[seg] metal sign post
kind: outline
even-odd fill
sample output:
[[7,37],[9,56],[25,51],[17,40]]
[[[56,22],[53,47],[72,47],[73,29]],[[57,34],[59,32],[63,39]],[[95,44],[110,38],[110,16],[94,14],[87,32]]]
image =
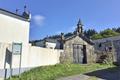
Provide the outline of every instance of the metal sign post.
[[11,56],[10,67],[10,80],[11,80],[12,74],[12,64],[13,52],[13,43],[12,46],[12,53],[10,54]]
[[[21,73],[21,58],[23,58],[21,57],[22,56],[22,43],[14,43],[12,44],[12,56],[14,55],[19,55],[20,56],[20,61],[19,61],[19,77],[20,77],[20,73]],[[12,67],[11,67],[11,76],[12,76]],[[11,66],[12,66],[12,63],[11,63]],[[13,58],[13,57],[12,57]]]

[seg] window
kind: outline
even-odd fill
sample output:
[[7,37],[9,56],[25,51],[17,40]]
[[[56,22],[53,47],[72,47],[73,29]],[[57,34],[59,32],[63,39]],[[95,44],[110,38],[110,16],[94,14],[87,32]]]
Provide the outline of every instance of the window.
[[103,46],[102,45],[100,42],[99,47],[99,48]]
[[53,47],[50,47],[50,49],[53,49]]

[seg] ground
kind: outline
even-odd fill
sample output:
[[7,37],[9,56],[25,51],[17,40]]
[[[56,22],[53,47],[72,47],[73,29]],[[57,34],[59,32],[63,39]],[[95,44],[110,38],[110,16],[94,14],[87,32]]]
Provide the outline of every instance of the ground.
[[[115,67],[114,65],[98,64],[82,64],[84,65],[80,64],[59,64],[51,66],[46,66],[35,68],[22,74],[21,75],[21,80],[58,80],[56,79],[61,80],[59,79],[63,80],[67,80],[67,79],[70,80],[69,78],[70,77],[65,78],[63,77],[69,76],[70,76],[71,80],[88,80],[86,79],[91,80],[96,80],[96,78],[100,78],[104,77],[105,73],[106,74],[111,77],[112,76],[108,73],[112,73],[110,72],[118,74],[119,73],[116,73],[119,68]],[[18,76],[13,76],[11,80],[19,80]],[[106,78],[108,80],[109,80],[107,77],[103,78],[105,79]],[[109,79],[111,80],[115,80],[113,79]],[[117,74],[116,76],[118,77]],[[118,78],[116,79],[118,80]],[[81,75],[78,75],[79,74]],[[76,76],[73,76],[74,75]]]
[[79,74],[81,75],[76,75],[63,78],[56,79],[59,80],[104,80],[99,78],[93,77],[92,77],[85,75]]
[[57,79],[60,80],[120,80],[120,67],[114,67],[112,68],[104,69],[91,72],[83,74],[84,75],[79,74],[81,75],[76,75],[62,78]]
[[0,78],[0,80],[5,80],[2,78]]
[[94,71],[89,73],[84,74],[90,76],[95,76],[102,79],[109,80],[120,80],[120,67],[112,67],[114,68],[110,68],[101,70]]

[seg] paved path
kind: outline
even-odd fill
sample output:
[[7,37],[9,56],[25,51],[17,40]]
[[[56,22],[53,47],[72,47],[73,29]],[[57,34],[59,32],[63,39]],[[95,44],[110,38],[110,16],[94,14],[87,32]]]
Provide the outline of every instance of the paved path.
[[85,75],[79,74],[81,75],[76,75],[63,78],[57,79],[58,80],[103,80],[105,79],[95,78],[97,77],[92,77]]
[[112,67],[114,68],[110,68],[101,70],[95,71],[88,73],[84,74],[90,76],[95,76],[99,78],[101,78],[107,80],[120,80],[120,67]]
[[0,80],[5,80],[2,78],[0,78]]
[[120,67],[112,67],[114,68],[110,68],[101,70],[99,70],[87,73],[82,75],[83,74],[79,75],[71,76],[63,78],[57,79],[58,80],[120,80]]

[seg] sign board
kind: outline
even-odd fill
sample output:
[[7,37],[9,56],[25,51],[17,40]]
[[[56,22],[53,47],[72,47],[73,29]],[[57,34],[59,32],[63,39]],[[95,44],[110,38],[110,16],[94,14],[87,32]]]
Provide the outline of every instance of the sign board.
[[13,43],[12,48],[13,55],[20,55],[22,51],[22,43]]

